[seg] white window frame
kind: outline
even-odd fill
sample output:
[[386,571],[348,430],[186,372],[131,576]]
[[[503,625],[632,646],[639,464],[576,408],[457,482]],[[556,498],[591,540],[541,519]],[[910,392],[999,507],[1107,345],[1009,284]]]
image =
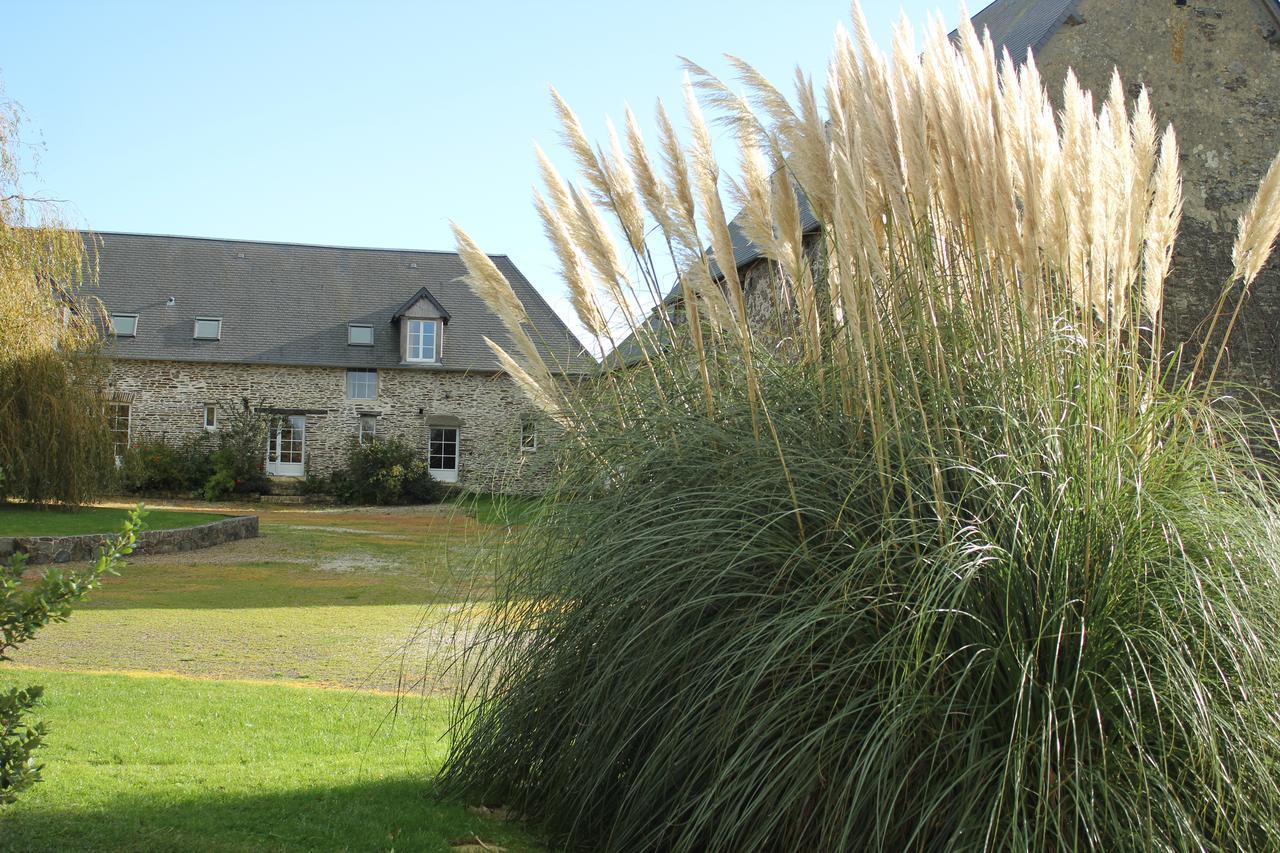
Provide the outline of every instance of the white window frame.
[[[536,452],[538,448],[538,435],[537,424],[535,420],[531,418],[526,418],[521,420],[520,425],[519,448],[521,452]],[[532,440],[526,442],[526,438]]]
[[216,404],[204,404],[204,429],[211,432],[218,430],[218,414]]
[[[274,415],[268,423],[267,450],[267,475],[272,476],[297,477],[305,476],[307,455],[307,432],[306,417],[302,415]],[[286,450],[281,442],[285,428],[289,430],[291,439],[289,451],[293,456],[293,442],[297,443],[297,462],[285,462],[282,458]]]
[[[115,337],[136,337],[139,317],[137,314],[121,313],[114,313],[110,315],[111,325],[111,334]],[[119,331],[116,326],[116,321],[126,319],[132,320],[132,324],[131,331],[127,332]],[[67,310],[64,308],[64,328],[67,324]]]
[[[460,470],[461,456],[461,426],[441,424],[442,425],[428,425],[428,470],[433,477],[443,482],[457,482]],[[433,434],[437,430],[453,430],[453,451],[452,455],[453,467],[447,468],[433,467],[431,460],[432,455],[438,455],[444,458],[444,454],[433,454],[431,446]],[[441,444],[445,443],[442,436]]]
[[[198,340],[221,340],[222,317],[196,317],[194,321],[193,330],[193,339]],[[199,332],[201,323],[217,323],[217,331],[214,336],[202,335]]]
[[[363,446],[376,440],[378,436],[378,415],[374,414],[365,413],[357,415],[357,433],[358,445]],[[372,430],[365,431],[366,424],[372,424]]]
[[[348,333],[348,346],[370,347],[374,346],[375,341],[374,336],[374,329],[372,325],[368,324],[363,324],[349,323],[347,327]],[[356,330],[368,330],[368,342],[354,340],[353,333]]]
[[[416,319],[408,318],[406,322],[405,333],[406,337],[405,348],[405,358],[407,362],[418,363],[438,363],[440,346],[440,321],[432,319]],[[415,329],[417,329],[418,350],[421,351],[422,330],[429,326],[432,330],[432,344],[430,357],[414,356]]]
[[[113,453],[117,466],[122,462],[124,452],[130,446],[131,438],[132,402],[117,400],[108,400],[109,418],[108,425],[112,440]],[[117,427],[119,419],[116,413],[117,407],[124,407],[124,441],[122,445],[117,442],[116,437],[119,433]]]
[[[376,369],[370,368],[350,368],[346,370],[345,379],[346,385],[345,390],[346,400],[376,400],[378,395],[378,373]],[[371,394],[367,396],[357,396],[353,394],[352,374],[365,374],[369,376],[361,377],[357,380],[357,384],[372,386]]]

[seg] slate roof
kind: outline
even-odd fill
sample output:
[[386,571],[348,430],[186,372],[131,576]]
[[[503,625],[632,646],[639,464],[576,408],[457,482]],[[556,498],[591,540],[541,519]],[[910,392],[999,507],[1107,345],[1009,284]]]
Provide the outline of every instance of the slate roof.
[[1019,61],[1025,59],[1028,49],[1039,50],[1074,11],[1080,0],[996,0],[972,17],[971,22],[980,36],[984,30],[989,31],[996,48],[997,59],[1002,49],[1007,48],[1013,59]]
[[[99,286],[91,290],[112,313],[138,314],[137,336],[115,338],[109,350],[114,357],[133,359],[379,368],[399,368],[399,332],[392,316],[424,287],[447,313],[440,365],[411,367],[415,370],[498,372],[500,368],[481,337],[487,336],[508,349],[512,343],[500,321],[462,279],[466,269],[457,254],[450,252],[357,248],[107,232],[85,235],[98,254]],[[571,374],[594,370],[596,362],[508,257],[494,254],[493,261],[506,276],[529,314],[533,335],[549,365]],[[221,340],[192,340],[196,317],[222,318]],[[347,323],[368,324],[374,327],[374,347],[348,346]]]

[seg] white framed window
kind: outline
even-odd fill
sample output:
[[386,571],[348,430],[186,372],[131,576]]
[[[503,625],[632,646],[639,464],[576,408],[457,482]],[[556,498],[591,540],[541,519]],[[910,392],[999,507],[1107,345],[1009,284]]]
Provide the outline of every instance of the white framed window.
[[374,346],[374,331],[372,325],[356,324],[348,324],[348,344],[351,346]]
[[204,407],[204,428],[209,431],[216,431],[218,427],[218,417],[217,406],[214,404],[206,404]]
[[122,458],[130,443],[131,415],[131,406],[129,402],[109,401],[106,408],[109,429],[111,434],[113,454],[118,463]]
[[[135,337],[137,332],[138,314],[111,314],[111,333],[117,337]],[[64,311],[64,327],[66,324],[65,309]]]
[[193,338],[200,340],[220,340],[222,318],[196,317],[194,325]]
[[346,373],[346,395],[348,399],[361,400],[371,400],[377,398],[377,371],[370,369],[349,369]]
[[377,415],[365,414],[358,417],[358,443],[362,446],[375,441],[377,437]]
[[406,360],[412,362],[436,362],[438,358],[438,331],[439,323],[435,320],[426,320],[410,319],[406,321],[407,327]]
[[428,467],[432,476],[444,482],[456,482],[458,477],[459,441],[459,431],[456,426],[430,427],[428,454]]
[[526,418],[521,421],[520,428],[520,452],[533,452],[537,450],[538,446],[537,426],[535,421],[531,418]]

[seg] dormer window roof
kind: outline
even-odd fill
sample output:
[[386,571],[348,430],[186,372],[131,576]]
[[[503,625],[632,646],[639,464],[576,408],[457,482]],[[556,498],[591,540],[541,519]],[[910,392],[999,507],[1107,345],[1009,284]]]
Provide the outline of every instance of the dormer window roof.
[[422,287],[408,300],[400,306],[392,316],[391,321],[395,323],[406,317],[429,319],[439,319],[444,325],[449,322],[450,314],[430,292],[426,287]]

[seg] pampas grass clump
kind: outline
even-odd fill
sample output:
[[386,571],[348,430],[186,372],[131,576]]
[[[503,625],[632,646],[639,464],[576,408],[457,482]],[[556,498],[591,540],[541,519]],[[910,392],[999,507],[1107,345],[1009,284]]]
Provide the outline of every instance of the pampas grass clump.
[[[741,139],[740,179],[728,185],[742,227],[770,264],[785,322],[780,336],[751,321],[751,292],[730,264],[730,233],[706,123],[691,90],[687,146],[659,107],[659,152],[651,157],[633,120],[595,149],[565,103],[556,101],[584,183],[569,184],[543,159],[547,187],[538,204],[584,325],[610,343],[607,317],[622,315],[638,344],[636,361],[584,389],[557,386],[521,329],[521,308],[463,233],[459,236],[475,288],[508,317],[514,351],[492,344],[531,397],[567,429],[560,479],[548,505],[502,556],[499,592],[468,652],[445,788],[524,811],[572,848],[629,850],[868,849],[1275,849],[1280,847],[1280,515],[1274,473],[1250,450],[1271,428],[1256,409],[1229,398],[1215,376],[1225,336],[1187,354],[1164,343],[1161,301],[1182,203],[1175,134],[1159,131],[1144,94],[1128,105],[1118,78],[1100,107],[1069,77],[1056,115],[1030,58],[1018,66],[966,26],[954,44],[935,23],[920,53],[904,24],[890,60],[876,50],[856,7],[854,37],[840,33],[822,94],[800,76],[794,101],[735,59],[748,99],[692,64],[692,79]],[[1219,307],[1228,336],[1243,295],[1280,229],[1265,203],[1242,218],[1234,273]],[[656,251],[680,269],[678,297],[643,319],[636,294],[660,288]],[[821,226],[815,236],[802,231],[798,189]]]

